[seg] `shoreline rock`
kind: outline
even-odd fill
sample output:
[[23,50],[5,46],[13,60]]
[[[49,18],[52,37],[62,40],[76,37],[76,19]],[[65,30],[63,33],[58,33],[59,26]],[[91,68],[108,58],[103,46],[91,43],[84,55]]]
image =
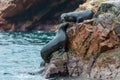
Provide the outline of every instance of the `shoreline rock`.
[[[42,75],[42,76],[47,77],[62,77],[62,75],[59,75],[59,72],[63,72],[63,71],[67,72],[68,77],[77,77],[97,79],[105,80],[116,79],[120,78],[120,62],[119,64],[120,58],[120,31],[119,27],[120,27],[118,16],[119,16],[119,12],[118,14],[112,14],[115,13],[120,9],[118,5],[117,7],[116,5],[118,2],[107,1],[109,2],[105,2],[101,3],[101,5],[93,18],[94,19],[88,20],[86,20],[80,23],[74,23],[70,22],[69,24],[69,28],[67,29],[68,43],[69,52],[63,54],[61,58],[57,59],[52,59],[49,65],[45,67],[45,71]],[[107,7],[103,7],[107,5],[108,6],[112,4],[114,6]]]

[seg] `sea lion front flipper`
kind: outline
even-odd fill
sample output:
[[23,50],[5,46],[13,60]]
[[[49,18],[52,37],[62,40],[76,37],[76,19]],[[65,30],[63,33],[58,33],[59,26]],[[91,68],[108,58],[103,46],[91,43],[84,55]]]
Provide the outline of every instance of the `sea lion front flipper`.
[[84,21],[84,18],[82,17],[80,17],[78,18],[76,23],[79,23]]
[[62,49],[59,49],[58,54],[54,57],[58,58],[65,52],[65,48],[60,48]]

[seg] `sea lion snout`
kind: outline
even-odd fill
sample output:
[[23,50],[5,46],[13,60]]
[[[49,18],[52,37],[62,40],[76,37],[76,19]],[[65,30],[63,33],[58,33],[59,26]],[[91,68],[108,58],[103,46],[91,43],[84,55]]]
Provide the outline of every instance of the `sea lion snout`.
[[62,29],[62,30],[66,31],[67,28],[69,24],[66,22],[62,23],[59,25],[59,30]]
[[63,13],[61,16],[61,21],[64,22],[76,22],[77,20],[75,19],[77,18],[67,13]]
[[64,22],[67,16],[66,12],[65,14],[64,12],[61,16],[61,21],[63,21]]

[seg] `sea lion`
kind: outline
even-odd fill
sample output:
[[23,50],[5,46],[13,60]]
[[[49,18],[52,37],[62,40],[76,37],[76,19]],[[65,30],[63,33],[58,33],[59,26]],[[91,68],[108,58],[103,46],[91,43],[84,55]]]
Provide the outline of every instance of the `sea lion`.
[[63,53],[66,49],[66,42],[67,40],[66,31],[68,24],[69,23],[61,23],[59,26],[59,27],[58,31],[54,39],[52,40],[43,47],[41,51],[41,56],[45,62],[45,63],[49,63],[52,56],[52,53],[56,51],[61,50],[60,52]]
[[83,10],[85,11],[75,12],[63,13],[61,16],[61,21],[68,22],[77,22],[78,23],[84,21],[82,20],[91,19],[92,18],[94,13],[93,12],[92,10]]

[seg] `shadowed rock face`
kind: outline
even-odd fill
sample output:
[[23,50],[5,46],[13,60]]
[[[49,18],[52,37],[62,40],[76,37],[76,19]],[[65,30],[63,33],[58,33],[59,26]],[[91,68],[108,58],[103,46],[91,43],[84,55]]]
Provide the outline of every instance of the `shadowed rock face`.
[[[9,22],[5,24],[14,24],[15,30],[16,32],[16,30],[20,31],[20,30],[26,31],[35,30],[33,29],[38,29],[39,25],[42,24],[51,24],[58,23],[59,21],[59,17],[62,13],[71,11],[77,8],[79,5],[80,4],[84,2],[84,0],[74,0],[76,1],[70,0],[12,0],[14,1],[9,1],[9,4],[6,4],[5,8],[1,11],[1,18],[5,19],[5,21]],[[20,26],[24,27],[22,28],[22,30]],[[41,29],[40,27],[39,29]],[[42,29],[44,29],[43,27]],[[4,32],[4,29],[3,30]]]

